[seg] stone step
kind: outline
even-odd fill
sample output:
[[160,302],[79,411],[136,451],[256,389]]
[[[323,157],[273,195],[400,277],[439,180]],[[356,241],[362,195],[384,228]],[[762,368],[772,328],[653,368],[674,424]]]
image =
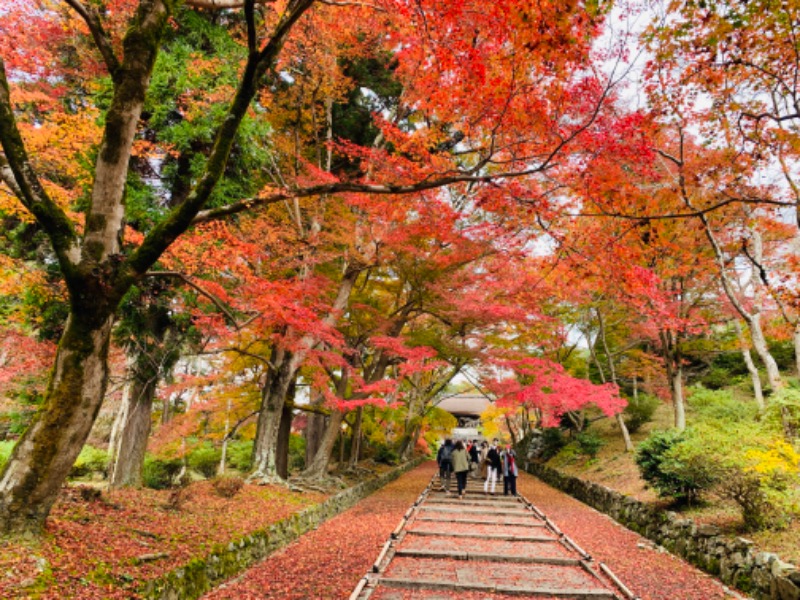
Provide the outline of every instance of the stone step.
[[520,516],[518,517],[514,516],[506,517],[500,514],[494,514],[495,519],[489,519],[488,517],[480,518],[453,518],[446,515],[438,515],[420,515],[416,517],[416,521],[424,521],[444,523],[449,523],[453,522],[465,524],[490,525],[501,526],[517,526],[546,527],[544,523],[534,520],[529,517]]
[[420,506],[420,510],[430,512],[438,512],[452,514],[475,515],[489,514],[490,515],[501,515],[528,516],[533,517],[533,513],[520,505],[519,508],[511,507],[489,507],[483,508],[467,507],[454,504],[450,505],[438,506],[424,504]]
[[[618,596],[606,590],[599,589],[593,590],[525,586],[521,585],[512,586],[507,584],[496,585],[475,583],[471,584],[463,584],[459,582],[449,582],[429,581],[421,579],[381,578],[375,594],[369,597],[378,600],[400,600],[404,595],[393,596],[385,594],[381,588],[387,588],[391,590],[413,590],[424,593],[428,591],[433,599],[441,600],[441,596],[436,596],[436,592],[446,591],[460,593],[477,592],[487,594],[499,594],[532,598],[561,598],[571,600],[619,600]],[[420,597],[415,594],[415,598]]]
[[542,556],[530,556],[497,554],[490,552],[479,552],[452,550],[407,549],[400,548],[395,551],[395,557],[429,558],[487,562],[536,564],[543,565],[572,566],[580,566],[581,562],[578,558]]
[[593,573],[581,566],[533,563],[493,562],[478,560],[454,560],[448,557],[420,558],[395,555],[379,580],[380,585],[410,589],[436,589],[466,592],[470,591],[559,598],[590,599],[602,598],[613,599],[617,596]]
[[558,542],[560,538],[554,537],[526,535],[514,535],[494,534],[461,532],[447,532],[407,529],[407,535],[422,536],[439,536],[463,539],[474,539],[491,540],[535,543],[540,542]]

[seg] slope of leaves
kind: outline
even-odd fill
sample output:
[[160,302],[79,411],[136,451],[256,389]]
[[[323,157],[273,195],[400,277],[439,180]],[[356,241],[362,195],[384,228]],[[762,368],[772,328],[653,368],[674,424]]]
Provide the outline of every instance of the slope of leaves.
[[210,482],[200,482],[180,491],[185,502],[176,509],[170,509],[170,491],[138,490],[125,489],[106,492],[98,499],[89,501],[83,488],[65,488],[49,519],[46,535],[37,546],[5,539],[0,546],[0,598],[21,597],[103,599],[136,597],[135,591],[145,580],[154,578],[205,553],[216,544],[224,543],[265,527],[324,499],[324,495],[316,493],[298,494],[270,486],[245,486],[235,498],[225,499],[215,494]]

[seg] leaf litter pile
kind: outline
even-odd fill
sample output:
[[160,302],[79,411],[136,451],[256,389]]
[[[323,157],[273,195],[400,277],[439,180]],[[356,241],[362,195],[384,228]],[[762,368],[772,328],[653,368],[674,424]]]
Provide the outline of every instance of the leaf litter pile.
[[317,493],[296,494],[280,487],[247,485],[233,499],[222,498],[214,492],[210,481],[196,483],[178,491],[133,490],[129,489],[109,491],[101,494],[90,488],[65,488],[51,514],[43,539],[37,543],[0,540],[0,598],[40,598],[44,599],[79,598],[83,600],[133,598],[142,584],[209,552],[214,545],[226,543],[279,521],[308,506],[321,502],[327,496]]

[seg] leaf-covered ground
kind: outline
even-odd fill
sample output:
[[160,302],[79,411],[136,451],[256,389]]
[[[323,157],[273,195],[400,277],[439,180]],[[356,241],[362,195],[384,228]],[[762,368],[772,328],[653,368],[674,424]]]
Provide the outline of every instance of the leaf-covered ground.
[[426,486],[435,471],[435,463],[427,462],[358,503],[355,507],[335,517],[250,569],[241,577],[204,597],[208,600],[235,599],[239,600],[264,599],[298,600],[347,598],[378,557],[382,547],[405,513]]
[[83,600],[129,598],[142,581],[156,577],[198,556],[204,556],[215,544],[224,543],[265,527],[326,498],[320,493],[293,493],[283,488],[247,485],[234,498],[226,499],[215,494],[210,482],[199,482],[184,490],[177,509],[171,491],[139,490],[121,490],[106,492],[98,499],[86,499],[88,488],[71,488],[64,490],[48,521],[46,535],[39,543],[0,541],[0,598],[79,598]]

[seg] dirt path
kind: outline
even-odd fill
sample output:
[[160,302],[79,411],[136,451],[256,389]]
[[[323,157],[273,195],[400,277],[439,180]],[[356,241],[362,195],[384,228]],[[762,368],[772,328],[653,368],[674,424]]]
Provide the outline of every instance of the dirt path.
[[[435,464],[426,463],[402,477],[247,571],[236,580],[207,595],[206,599],[346,599],[378,558],[385,543],[434,474]],[[673,556],[657,551],[648,541],[618,525],[609,518],[524,473],[519,480],[519,492],[526,497],[596,561],[605,563],[641,600],[708,600],[730,597],[721,584]],[[454,560],[446,541],[435,534],[440,530],[447,533],[481,533],[490,536],[473,551],[495,552],[497,542],[508,555],[520,554],[519,540],[490,540],[499,526],[492,523],[472,523],[449,526],[438,517],[476,521],[469,511],[481,511],[486,499],[479,494],[473,494],[471,507],[452,513],[441,496],[436,497],[426,518],[409,524],[409,528],[417,528],[418,536],[408,538],[407,553],[394,558],[395,563],[388,574],[400,579],[418,577],[420,566],[431,578],[468,565],[480,567],[477,561]],[[434,599],[457,598],[464,600],[512,598],[505,595],[464,589],[431,591],[404,589],[400,591],[374,593],[373,599]],[[525,568],[549,569],[550,565],[535,565],[509,561],[493,573],[500,578],[523,580]],[[512,537],[532,537],[528,531],[519,530],[510,516],[503,530]],[[464,580],[481,575],[481,568],[464,574]],[[551,545],[547,551],[561,557],[563,552]],[[434,562],[429,565],[418,562],[409,570],[411,560]],[[492,545],[491,551],[481,547],[487,543]]]

